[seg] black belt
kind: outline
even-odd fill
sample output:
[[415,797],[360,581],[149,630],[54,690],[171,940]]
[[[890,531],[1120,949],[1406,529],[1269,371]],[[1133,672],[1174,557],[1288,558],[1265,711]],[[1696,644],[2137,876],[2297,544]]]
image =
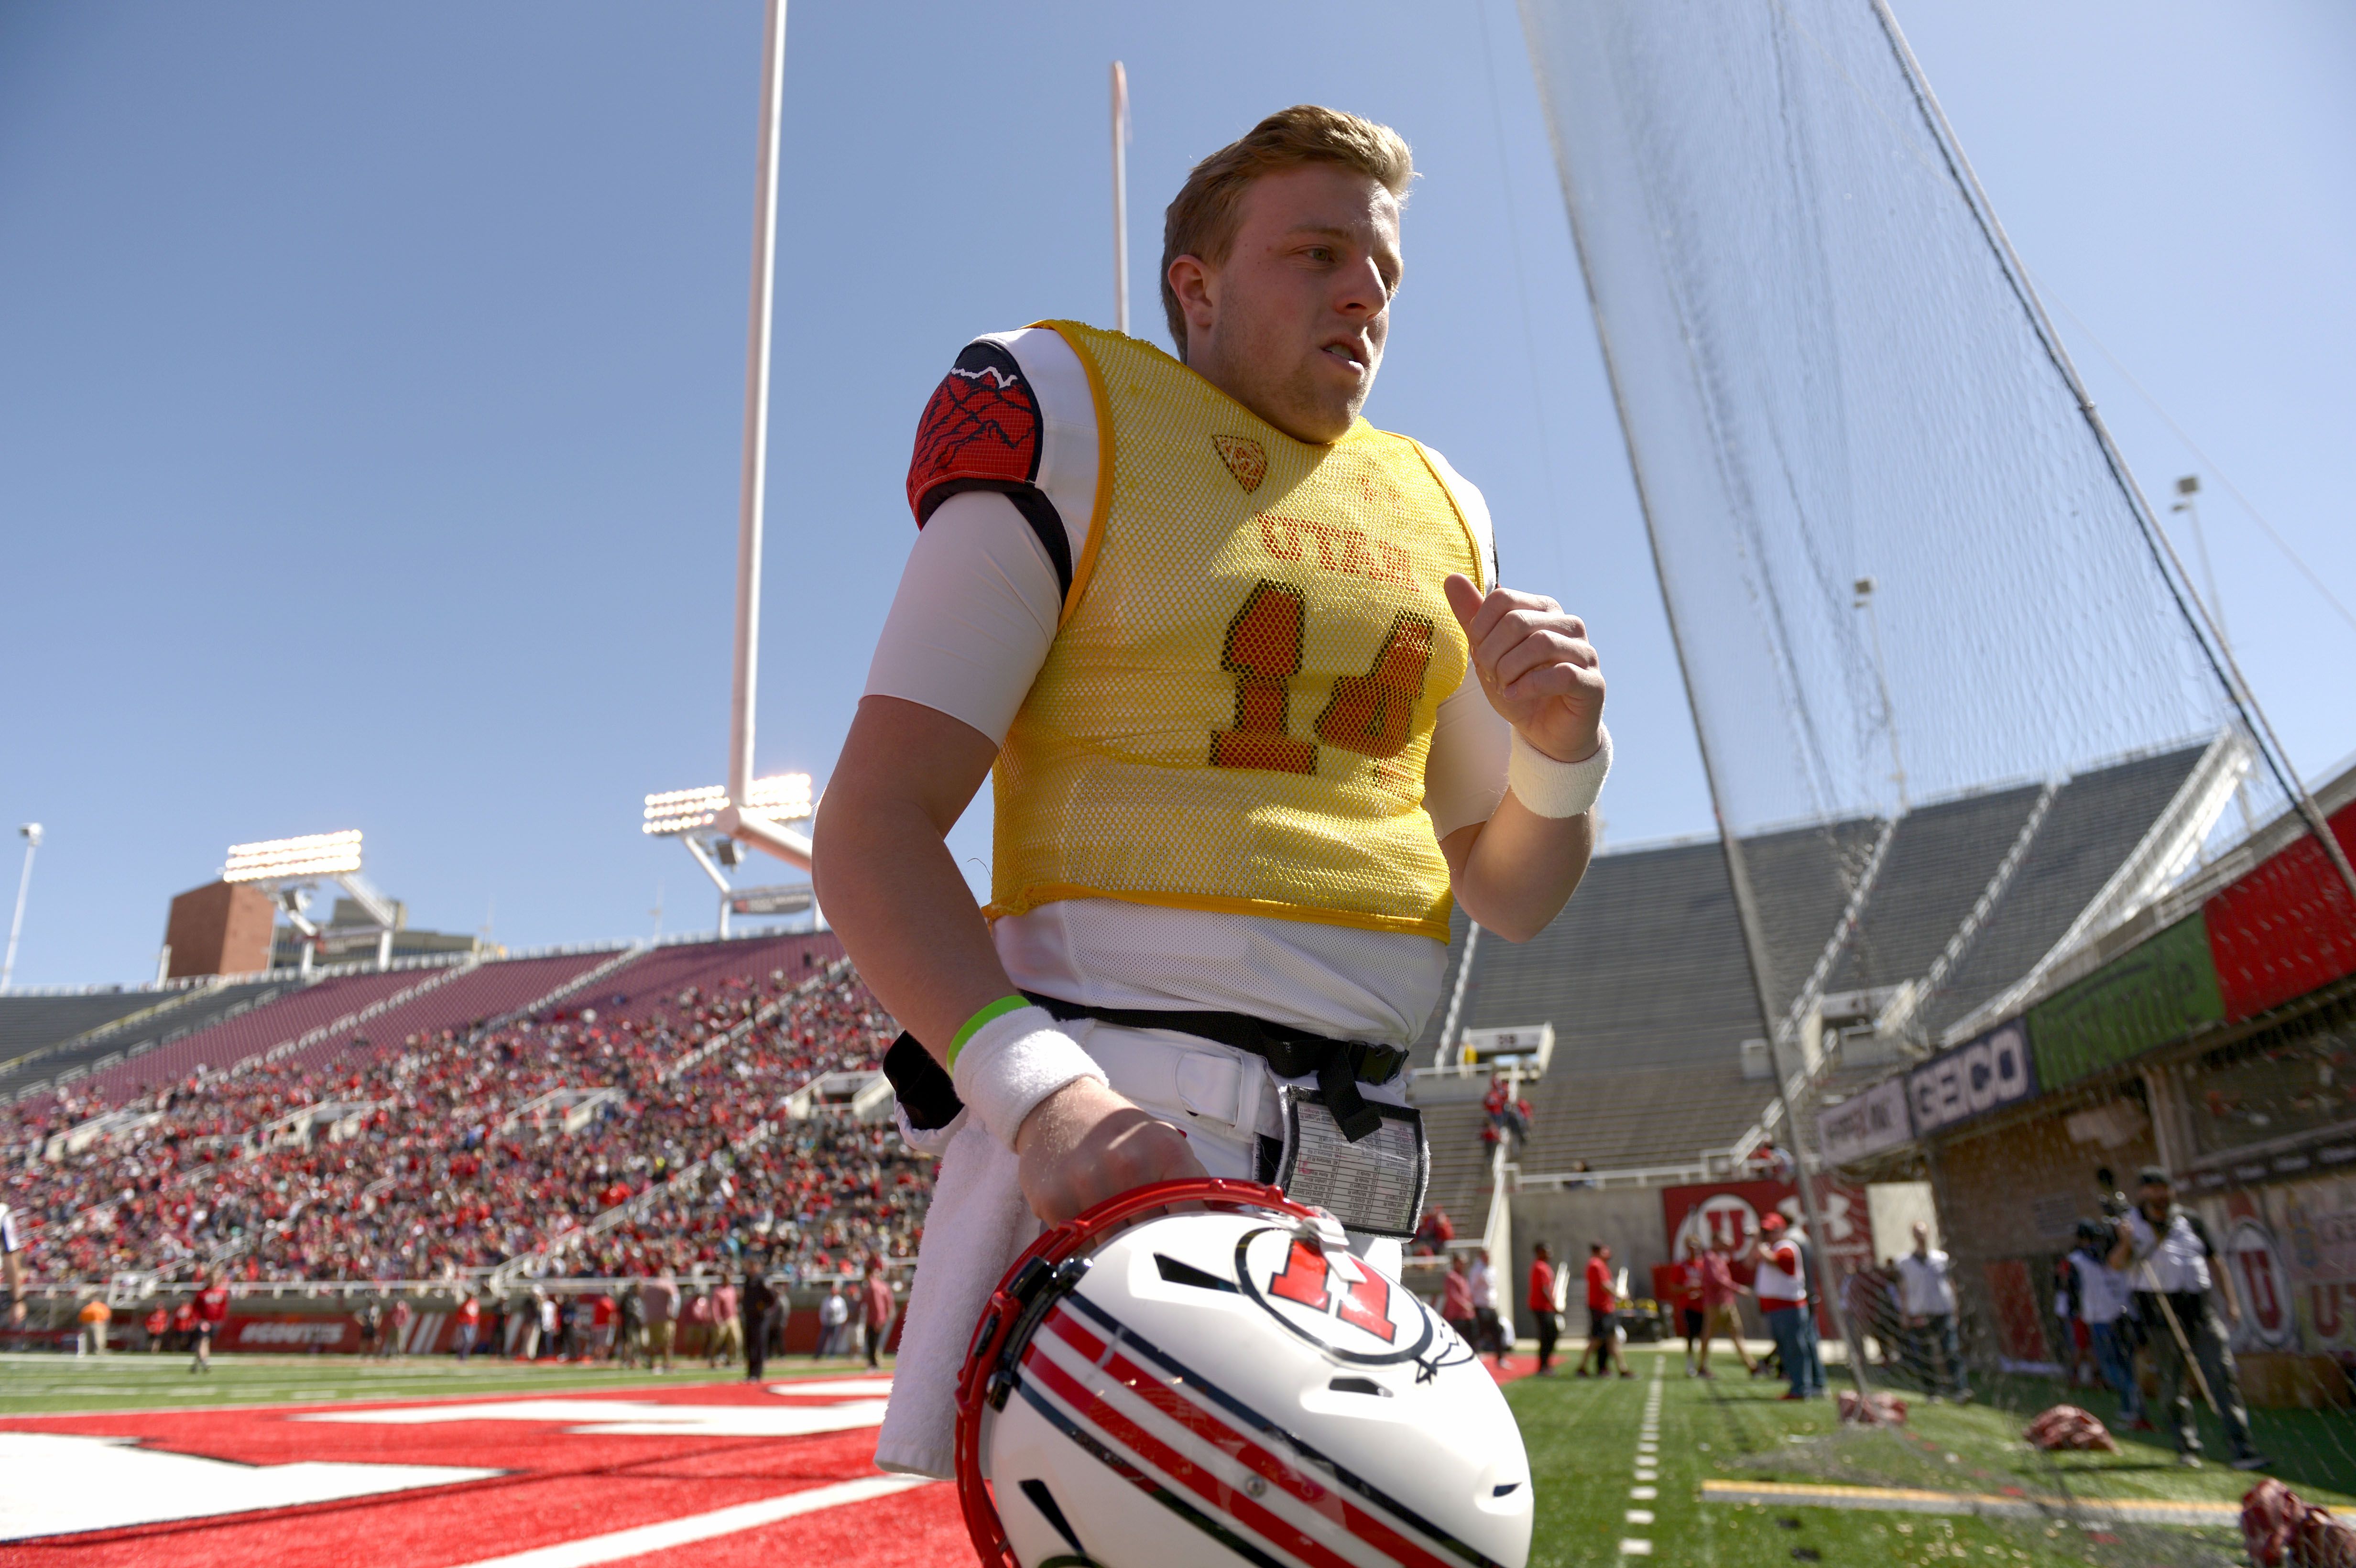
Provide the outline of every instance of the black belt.
[[[1365,1102],[1356,1084],[1389,1083],[1405,1068],[1409,1053],[1403,1048],[1331,1038],[1231,1012],[1097,1008],[1026,991],[1024,997],[1062,1022],[1085,1017],[1125,1028],[1166,1029],[1194,1035],[1264,1059],[1280,1078],[1316,1077],[1326,1105],[1350,1142],[1371,1136],[1381,1125],[1381,1113]],[[933,1130],[949,1125],[962,1106],[947,1072],[914,1037],[904,1032],[886,1054],[884,1067],[913,1126]]]
[[1262,1058],[1280,1078],[1314,1077],[1345,1138],[1354,1143],[1372,1135],[1381,1125],[1381,1114],[1365,1102],[1356,1084],[1387,1083],[1399,1075],[1409,1057],[1407,1049],[1363,1041],[1333,1039],[1236,1012],[1123,1008],[1087,1006],[1026,990],[1023,995],[1063,1022],[1085,1017],[1123,1028],[1163,1029],[1193,1035]]

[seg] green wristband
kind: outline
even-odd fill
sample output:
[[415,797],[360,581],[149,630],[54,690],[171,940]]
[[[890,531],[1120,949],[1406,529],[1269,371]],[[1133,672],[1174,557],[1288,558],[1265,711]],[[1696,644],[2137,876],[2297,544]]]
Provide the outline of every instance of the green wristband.
[[1025,997],[1014,995],[1002,997],[985,1006],[969,1017],[956,1032],[948,1049],[945,1066],[953,1072],[958,1054],[973,1035],[985,1026],[1001,1017],[1033,1005]]

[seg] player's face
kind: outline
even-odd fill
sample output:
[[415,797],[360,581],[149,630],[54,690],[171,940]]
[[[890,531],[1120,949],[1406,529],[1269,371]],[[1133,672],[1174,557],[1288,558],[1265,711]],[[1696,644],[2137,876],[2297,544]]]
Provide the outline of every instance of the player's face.
[[1398,203],[1376,180],[1333,164],[1313,164],[1260,177],[1245,191],[1236,240],[1225,262],[1205,270],[1199,299],[1189,303],[1189,362],[1215,384],[1280,430],[1306,443],[1328,443],[1344,435],[1372,388],[1387,338],[1389,304],[1401,276]]

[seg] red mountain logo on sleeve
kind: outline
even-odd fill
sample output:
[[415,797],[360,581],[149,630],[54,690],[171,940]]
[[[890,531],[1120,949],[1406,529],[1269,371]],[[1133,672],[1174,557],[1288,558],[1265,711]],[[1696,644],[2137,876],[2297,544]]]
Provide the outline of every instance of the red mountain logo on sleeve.
[[1266,476],[1268,462],[1264,448],[1254,440],[1226,435],[1214,435],[1211,440],[1223,463],[1247,495],[1256,492]]
[[982,341],[969,345],[931,396],[919,423],[907,480],[907,497],[920,527],[940,502],[960,488],[1020,485],[1035,481],[1040,457],[1041,421],[1036,399],[1012,354],[997,344]]

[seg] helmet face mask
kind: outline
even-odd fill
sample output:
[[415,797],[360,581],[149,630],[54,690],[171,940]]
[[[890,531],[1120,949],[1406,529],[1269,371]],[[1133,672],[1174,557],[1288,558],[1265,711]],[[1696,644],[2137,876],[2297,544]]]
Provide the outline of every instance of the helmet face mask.
[[1527,1464],[1511,1413],[1471,1347],[1399,1283],[1349,1254],[1333,1218],[1255,1184],[1215,1179],[1167,1183],[1130,1193],[1044,1234],[1009,1274],[981,1317],[960,1389],[957,1473],[969,1532],[991,1568],[1143,1568],[1234,1563],[1262,1568],[1522,1568],[1534,1509]]

